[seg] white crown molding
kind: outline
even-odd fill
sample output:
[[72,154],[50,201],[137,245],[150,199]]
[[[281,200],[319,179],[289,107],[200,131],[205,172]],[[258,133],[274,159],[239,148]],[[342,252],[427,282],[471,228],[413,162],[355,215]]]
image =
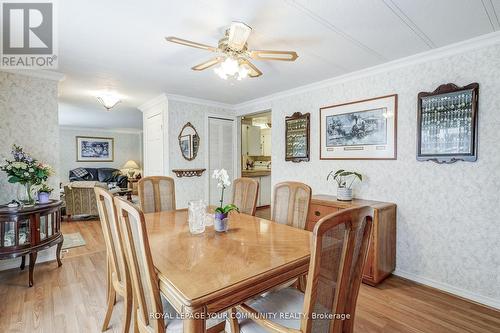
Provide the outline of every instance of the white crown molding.
[[164,93],[161,94],[145,102],[137,107],[141,112],[144,112],[149,109],[161,103],[168,103],[168,99],[166,94]]
[[56,81],[62,81],[65,79],[65,75],[62,73],[52,71],[35,69],[0,69],[0,71],[3,71],[9,73],[27,76],[38,78],[51,80]]
[[500,309],[500,300],[485,296],[480,295],[445,283],[440,282],[421,276],[408,272],[396,269],[393,274],[401,277],[433,288],[438,289],[443,291],[480,304],[496,309]]
[[235,105],[215,101],[211,100],[204,99],[192,97],[180,95],[170,94],[166,94],[168,99],[169,100],[183,102],[196,104],[201,105],[227,109],[233,110]]
[[142,134],[143,131],[141,129],[127,128],[105,128],[87,127],[67,126],[63,125],[59,125],[59,129],[62,130],[82,131],[99,132],[121,133],[126,134]]
[[257,104],[269,103],[273,100],[315,90],[329,87],[333,85],[350,81],[394,70],[400,68],[422,63],[463,53],[468,51],[482,48],[497,44],[500,44],[500,31],[497,31],[467,40],[402,58],[371,67],[324,80],[301,86],[244,102],[233,105],[233,109],[237,111],[241,109],[251,107]]

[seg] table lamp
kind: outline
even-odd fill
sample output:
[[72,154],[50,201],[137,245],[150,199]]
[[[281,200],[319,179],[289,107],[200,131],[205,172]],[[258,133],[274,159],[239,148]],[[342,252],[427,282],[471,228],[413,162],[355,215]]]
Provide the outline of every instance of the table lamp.
[[128,160],[123,167],[123,169],[127,169],[128,174],[129,178],[132,178],[137,170],[139,169],[139,165],[133,160]]

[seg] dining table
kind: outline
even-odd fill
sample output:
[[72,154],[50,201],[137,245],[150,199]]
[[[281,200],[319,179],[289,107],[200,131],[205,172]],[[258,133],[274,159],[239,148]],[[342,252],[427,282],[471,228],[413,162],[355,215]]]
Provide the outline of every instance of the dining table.
[[250,299],[308,273],[312,233],[310,232],[249,215],[234,212],[229,215],[229,229],[225,232],[216,232],[212,226],[207,226],[204,232],[199,234],[190,234],[187,209],[144,214],[154,267],[159,279],[159,290],[181,316],[184,333],[198,333],[206,331],[206,319],[215,314],[220,314]]

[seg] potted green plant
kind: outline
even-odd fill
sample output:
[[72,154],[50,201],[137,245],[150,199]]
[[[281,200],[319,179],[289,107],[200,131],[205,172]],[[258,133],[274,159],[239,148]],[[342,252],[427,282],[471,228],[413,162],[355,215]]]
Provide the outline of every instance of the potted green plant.
[[217,179],[217,187],[221,188],[221,193],[220,206],[215,209],[214,229],[218,232],[224,232],[228,230],[228,214],[234,210],[239,212],[239,208],[233,204],[230,204],[223,206],[224,191],[226,187],[230,186],[231,182],[229,181],[229,177],[225,169],[221,169],[219,170],[214,170],[212,178]]
[[331,177],[336,181],[338,186],[337,191],[337,199],[343,201],[350,201],[353,199],[353,195],[352,186],[356,180],[362,181],[362,175],[356,172],[352,171],[347,171],[343,169],[338,170],[330,172],[327,177],[327,182]]
[[6,159],[4,164],[0,165],[0,170],[7,173],[8,182],[13,184],[18,183],[24,186],[26,199],[22,202],[27,205],[33,205],[35,202],[32,185],[39,185],[48,179],[49,176],[53,175],[53,169],[48,165],[38,161],[32,157],[27,153],[24,152],[22,147],[13,144],[11,153],[13,157],[13,160]]
[[49,202],[50,200],[50,195],[53,190],[54,189],[50,187],[45,183],[43,183],[38,190],[38,201],[40,204],[44,204]]

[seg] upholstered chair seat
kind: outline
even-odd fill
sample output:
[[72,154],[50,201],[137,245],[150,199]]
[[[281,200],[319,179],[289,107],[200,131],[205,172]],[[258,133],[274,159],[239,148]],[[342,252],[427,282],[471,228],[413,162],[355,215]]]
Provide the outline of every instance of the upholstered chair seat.
[[[291,329],[300,330],[301,322],[301,315],[303,311],[304,297],[304,293],[295,288],[290,287],[279,290],[273,291],[255,299],[246,304],[261,314],[269,314],[268,319],[275,323]],[[244,313],[238,312],[239,321],[238,319],[240,333],[268,333],[270,332],[252,320],[244,317]],[[320,321],[321,326],[316,326],[318,333],[327,333],[329,321]],[[231,329],[229,323],[226,326],[226,332],[231,333]],[[324,313],[329,312],[325,309]]]

